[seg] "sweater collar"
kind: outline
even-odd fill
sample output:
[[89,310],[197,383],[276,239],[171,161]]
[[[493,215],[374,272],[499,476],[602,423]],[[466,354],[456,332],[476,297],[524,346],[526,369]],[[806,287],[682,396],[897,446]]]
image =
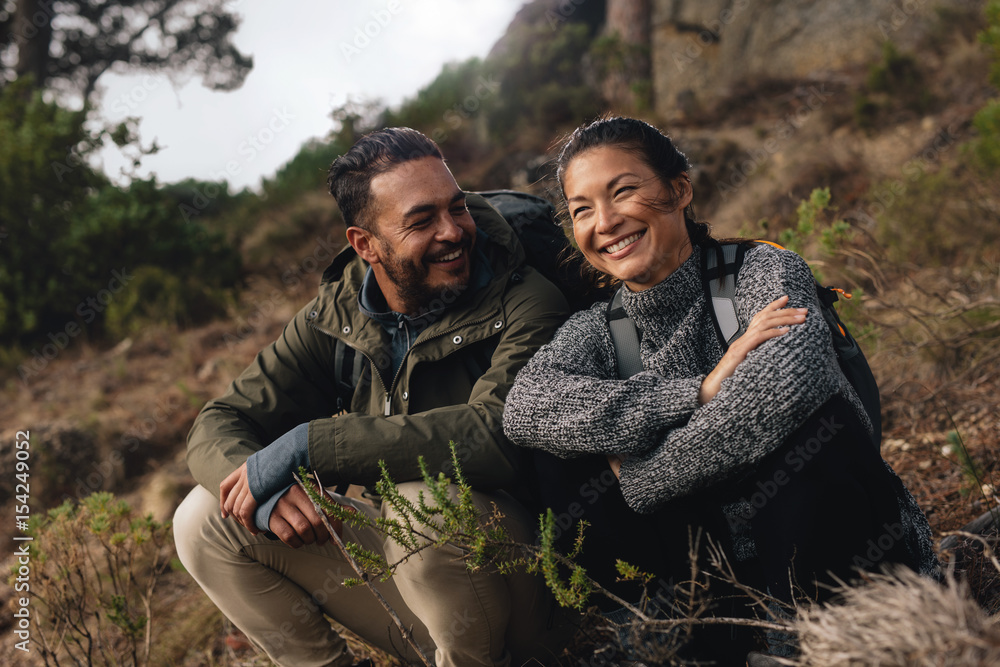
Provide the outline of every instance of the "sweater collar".
[[623,286],[622,293],[622,305],[626,312],[634,321],[640,330],[646,331],[651,330],[647,323],[672,319],[676,315],[681,315],[687,312],[695,301],[702,297],[703,291],[701,275],[701,257],[702,249],[695,245],[690,257],[676,270],[655,286],[639,292],[634,292]]

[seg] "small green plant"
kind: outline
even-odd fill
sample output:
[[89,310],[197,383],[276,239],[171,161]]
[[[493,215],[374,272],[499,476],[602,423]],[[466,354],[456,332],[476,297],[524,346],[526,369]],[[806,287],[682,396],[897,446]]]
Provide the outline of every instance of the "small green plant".
[[[837,210],[831,204],[831,194],[829,188],[816,188],[811,191],[809,198],[801,201],[796,208],[796,224],[777,233],[777,243],[801,255],[806,259],[817,282],[827,284],[824,268],[837,258],[841,258],[848,252],[855,240],[856,232],[850,223],[833,215]],[[837,302],[837,311],[841,319],[856,339],[869,338],[876,332],[875,326],[865,315],[862,304],[863,288],[856,284],[842,291],[843,297]],[[769,220],[764,219],[755,223],[761,237],[766,237],[771,227]],[[741,236],[754,236],[748,224],[740,232]],[[847,279],[843,272],[838,272],[837,281]]]
[[[806,253],[810,242],[817,240],[822,257],[832,256],[840,245],[852,240],[853,235],[850,225],[843,220],[835,220],[826,224],[821,224],[821,217],[828,211],[834,210],[830,205],[831,196],[829,188],[816,188],[811,191],[809,199],[801,201],[797,208],[797,223],[795,227],[783,230],[779,235],[779,242],[787,248],[801,254]],[[813,267],[815,274],[817,269]]]
[[[560,605],[583,611],[594,595],[602,595],[625,610],[630,620],[618,630],[657,639],[654,649],[640,648],[639,653],[652,651],[661,657],[676,649],[685,639],[677,630],[699,624],[748,626],[788,632],[789,622],[710,616],[706,595],[711,579],[725,581],[755,601],[760,601],[766,614],[767,604],[782,604],[738,582],[721,549],[708,539],[707,555],[714,573],[710,575],[698,569],[700,534],[691,539],[691,576],[686,593],[665,608],[650,604],[646,594],[636,605],[615,595],[590,577],[582,566],[573,561],[582,554],[586,521],[579,522],[577,535],[568,555],[555,549],[556,519],[551,508],[539,517],[539,543],[531,545],[513,541],[501,524],[502,517],[496,511],[491,515],[482,513],[473,503],[472,488],[464,477],[453,441],[450,445],[455,479],[429,473],[422,456],[419,460],[426,492],[419,495],[417,503],[401,495],[384,465],[380,463],[381,477],[375,488],[392,510],[375,519],[332,501],[302,467],[296,478],[311,500],[357,576],[345,579],[344,586],[366,586],[393,618],[404,638],[431,664],[389,604],[372,584],[374,579],[387,579],[399,564],[421,550],[447,544],[461,549],[469,569],[493,568],[504,574],[519,568],[542,576]],[[379,530],[408,551],[398,563],[388,563],[384,557],[352,543],[344,543],[335,529],[336,522]],[[620,579],[649,583],[654,576],[620,560],[615,564]]]
[[31,638],[46,666],[64,664],[114,666],[149,664],[152,644],[152,595],[158,579],[169,565],[170,526],[136,514],[128,504],[109,493],[94,493],[78,503],[69,501],[28,523],[32,538],[29,549],[32,570],[31,591],[34,613],[31,619]]
[[982,463],[972,456],[958,430],[952,430],[947,433],[947,451],[955,456],[964,480],[964,484],[960,491],[963,497],[981,494],[986,474],[986,470]]

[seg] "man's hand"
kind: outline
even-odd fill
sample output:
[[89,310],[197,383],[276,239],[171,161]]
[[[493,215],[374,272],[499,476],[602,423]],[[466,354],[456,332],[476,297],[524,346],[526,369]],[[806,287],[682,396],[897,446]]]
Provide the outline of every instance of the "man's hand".
[[732,375],[740,363],[746,358],[747,354],[765,341],[787,333],[791,325],[804,323],[807,309],[803,308],[787,308],[788,296],[782,296],[766,306],[753,317],[745,333],[732,343],[719,363],[704,379],[699,392],[698,399],[701,405],[708,403],[720,391],[722,380]]
[[[294,549],[307,544],[324,545],[331,537],[310,499],[301,487],[294,485],[283,494],[272,511],[269,522],[269,529],[283,542]],[[330,517],[329,522],[338,535],[342,535],[342,521]]]
[[230,515],[254,535],[260,532],[254,522],[254,517],[258,504],[256,500],[251,493],[247,477],[247,465],[245,461],[240,467],[235,470],[220,483],[220,508],[222,517],[227,519]]

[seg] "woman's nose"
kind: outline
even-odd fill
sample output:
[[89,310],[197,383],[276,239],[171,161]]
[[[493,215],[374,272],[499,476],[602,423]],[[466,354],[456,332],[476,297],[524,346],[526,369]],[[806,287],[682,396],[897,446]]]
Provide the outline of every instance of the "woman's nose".
[[596,230],[600,232],[607,232],[613,230],[620,223],[621,219],[619,215],[612,205],[597,205],[596,215],[597,219]]

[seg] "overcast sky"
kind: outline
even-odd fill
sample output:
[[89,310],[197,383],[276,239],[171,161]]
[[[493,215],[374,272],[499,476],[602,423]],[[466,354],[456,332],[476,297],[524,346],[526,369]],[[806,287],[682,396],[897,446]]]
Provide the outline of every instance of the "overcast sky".
[[[234,0],[226,4],[243,18],[234,40],[241,51],[254,56],[254,66],[241,89],[230,92],[213,92],[203,87],[198,77],[176,88],[165,75],[104,76],[100,81],[106,90],[102,99],[102,117],[113,122],[128,116],[141,116],[140,135],[145,146],[156,140],[163,150],[144,159],[140,174],[155,173],[161,182],[173,182],[190,176],[202,180],[229,180],[232,191],[257,186],[262,176],[270,176],[310,138],[324,136],[332,127],[329,111],[349,100],[380,99],[394,105],[432,81],[445,63],[485,55],[507,27],[523,0],[324,0],[287,0],[281,3],[263,0]],[[110,177],[120,173],[123,162],[116,150],[104,151],[104,166]]]

